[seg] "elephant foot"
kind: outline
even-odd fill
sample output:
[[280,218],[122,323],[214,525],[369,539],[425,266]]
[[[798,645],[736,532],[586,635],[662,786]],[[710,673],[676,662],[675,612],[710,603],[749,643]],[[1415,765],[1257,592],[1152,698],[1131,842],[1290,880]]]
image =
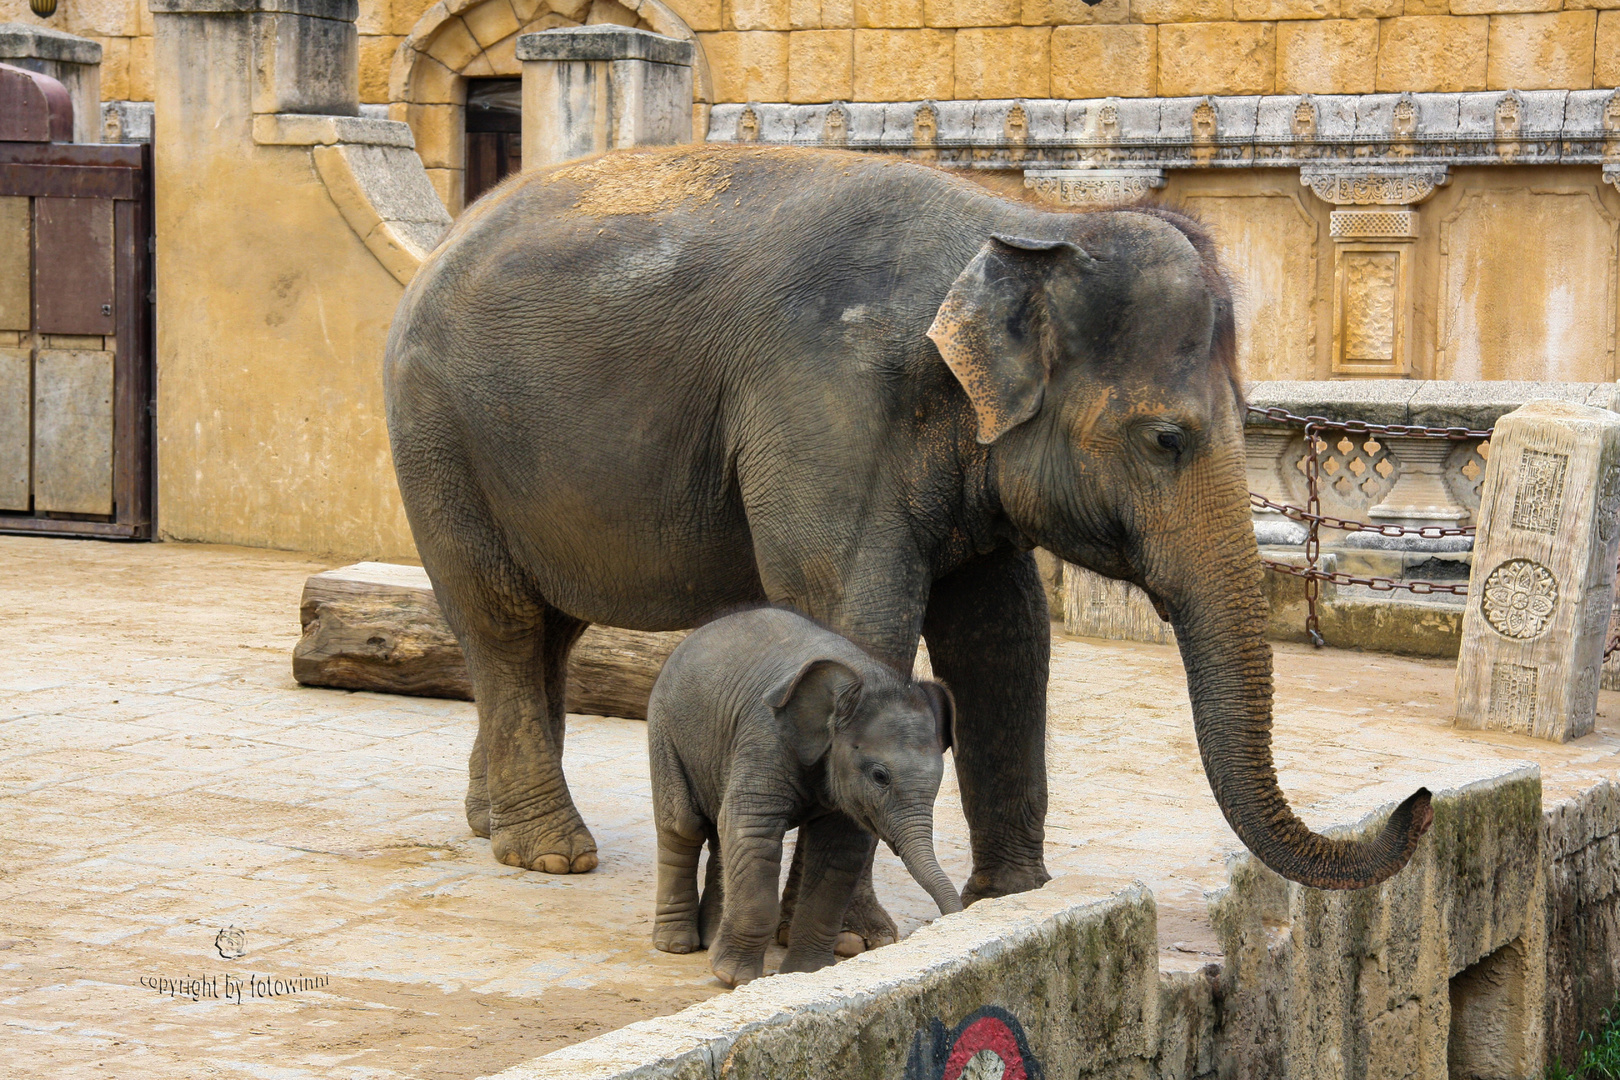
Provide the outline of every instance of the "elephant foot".
[[711,965],[711,969],[716,978],[729,989],[761,977],[763,973],[763,949],[758,952],[743,953],[722,951],[716,955]]
[[572,826],[561,829],[547,828],[547,822],[525,822],[494,827],[490,834],[492,854],[497,861],[506,865],[554,874],[585,873],[595,869],[599,863],[595,843],[588,829],[571,814],[574,818]]
[[702,943],[696,919],[660,923],[655,929],[653,946],[660,951],[677,954],[687,954],[702,949]]
[[964,907],[984,899],[1036,890],[1043,886],[1051,877],[1042,863],[1031,866],[1004,866],[985,871],[975,870],[963,888],[962,899]]
[[810,951],[806,950],[796,951],[790,948],[779,969],[779,973],[806,972],[816,971],[835,963],[834,955],[823,950]]
[[491,833],[490,822],[490,806],[487,791],[487,786],[482,777],[470,781],[465,801],[466,815],[469,828],[476,837],[489,838]]
[[899,936],[897,926],[878,901],[869,878],[858,884],[844,917],[843,930],[835,945],[835,953],[840,956],[850,956],[896,942]]

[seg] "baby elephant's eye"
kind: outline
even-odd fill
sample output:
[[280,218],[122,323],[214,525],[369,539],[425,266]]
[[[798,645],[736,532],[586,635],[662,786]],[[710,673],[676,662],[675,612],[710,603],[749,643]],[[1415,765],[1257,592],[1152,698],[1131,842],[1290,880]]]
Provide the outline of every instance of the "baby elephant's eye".
[[885,787],[889,786],[891,779],[889,772],[886,768],[880,765],[872,766],[869,774],[873,782],[880,787]]

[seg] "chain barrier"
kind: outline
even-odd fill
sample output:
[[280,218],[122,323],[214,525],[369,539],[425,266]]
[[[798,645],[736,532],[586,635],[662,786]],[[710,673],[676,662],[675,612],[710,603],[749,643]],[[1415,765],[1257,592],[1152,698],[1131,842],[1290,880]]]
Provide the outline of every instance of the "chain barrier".
[[[1415,536],[1426,539],[1475,535],[1475,529],[1432,526],[1413,528],[1356,521],[1322,514],[1320,502],[1320,454],[1327,444],[1318,437],[1324,430],[1356,435],[1445,439],[1458,442],[1489,439],[1493,431],[1457,427],[1435,428],[1417,425],[1388,425],[1359,421],[1338,421],[1317,415],[1299,416],[1278,407],[1264,408],[1248,407],[1251,414],[1271,421],[1303,428],[1306,447],[1307,506],[1303,508],[1277,503],[1251,492],[1251,505],[1274,510],[1307,526],[1304,567],[1262,558],[1263,565],[1268,569],[1303,579],[1307,606],[1306,630],[1314,646],[1321,649],[1326,643],[1320,632],[1318,605],[1321,581],[1342,585],[1363,586],[1378,592],[1402,590],[1418,595],[1444,594],[1467,595],[1467,583],[1450,583],[1357,576],[1320,570],[1320,528],[1351,532],[1367,532],[1388,537]],[[1620,649],[1620,636],[1610,647]]]

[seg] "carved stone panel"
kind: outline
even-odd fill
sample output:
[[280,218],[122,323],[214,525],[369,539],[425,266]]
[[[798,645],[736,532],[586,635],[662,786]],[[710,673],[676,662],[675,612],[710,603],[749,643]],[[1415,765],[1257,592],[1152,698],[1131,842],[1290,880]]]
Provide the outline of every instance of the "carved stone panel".
[[1143,200],[1165,184],[1163,171],[1154,169],[1123,170],[1105,169],[1058,169],[1054,170],[1024,170],[1024,185],[1046,201],[1062,205],[1126,205]]
[[1301,181],[1320,199],[1335,204],[1408,206],[1420,203],[1432,195],[1436,187],[1449,183],[1449,169],[1444,166],[1308,166],[1301,169]]
[[1485,474],[1457,675],[1456,724],[1463,727],[1503,730],[1562,742],[1590,732],[1594,721],[1595,689],[1614,598],[1614,567],[1620,536],[1604,498],[1612,475],[1620,503],[1620,418],[1608,411],[1574,403],[1541,400],[1530,402],[1496,422]]
[[1390,251],[1357,251],[1344,254],[1342,264],[1345,281],[1344,360],[1390,363],[1395,357],[1398,255]]

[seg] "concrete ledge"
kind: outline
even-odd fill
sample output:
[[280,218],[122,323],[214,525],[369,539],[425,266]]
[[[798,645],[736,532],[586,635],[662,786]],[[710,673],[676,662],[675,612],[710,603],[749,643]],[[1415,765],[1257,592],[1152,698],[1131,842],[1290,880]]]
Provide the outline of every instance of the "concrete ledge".
[[242,14],[262,12],[284,13],[340,21],[354,22],[358,19],[359,7],[358,0],[149,0],[149,7],[153,14]]
[[748,1076],[790,1078],[911,1075],[907,1060],[932,1056],[935,1033],[992,1003],[1014,1018],[1046,1077],[1142,1074],[1154,1052],[1158,1009],[1156,914],[1152,895],[1140,886],[1103,900],[1076,895],[1056,883],[1037,892],[982,902],[962,913],[942,918],[899,943],[812,974],[772,976],[669,1017],[641,1022],[501,1072],[497,1080]]
[[261,114],[254,117],[253,138],[258,145],[283,145],[304,146],[348,144],[405,148],[415,150],[414,136],[405,122],[362,117],[315,114]]
[[34,58],[65,63],[93,65],[102,62],[103,49],[99,43],[47,27],[35,26],[17,23],[0,23],[0,58]]
[[679,40],[639,29],[606,24],[567,28],[559,28],[518,36],[515,54],[520,61],[589,61],[637,60],[691,67],[694,61],[695,49],[690,40]]
[[[1258,408],[1280,407],[1297,415],[1318,415],[1337,420],[1354,419],[1383,424],[1407,424],[1440,427],[1490,428],[1501,416],[1532,400],[1546,399],[1568,401],[1613,410],[1620,408],[1620,384],[1519,381],[1466,382],[1427,380],[1372,379],[1351,381],[1261,381],[1247,387],[1248,404]],[[1273,422],[1251,415],[1246,424],[1265,427]]]

